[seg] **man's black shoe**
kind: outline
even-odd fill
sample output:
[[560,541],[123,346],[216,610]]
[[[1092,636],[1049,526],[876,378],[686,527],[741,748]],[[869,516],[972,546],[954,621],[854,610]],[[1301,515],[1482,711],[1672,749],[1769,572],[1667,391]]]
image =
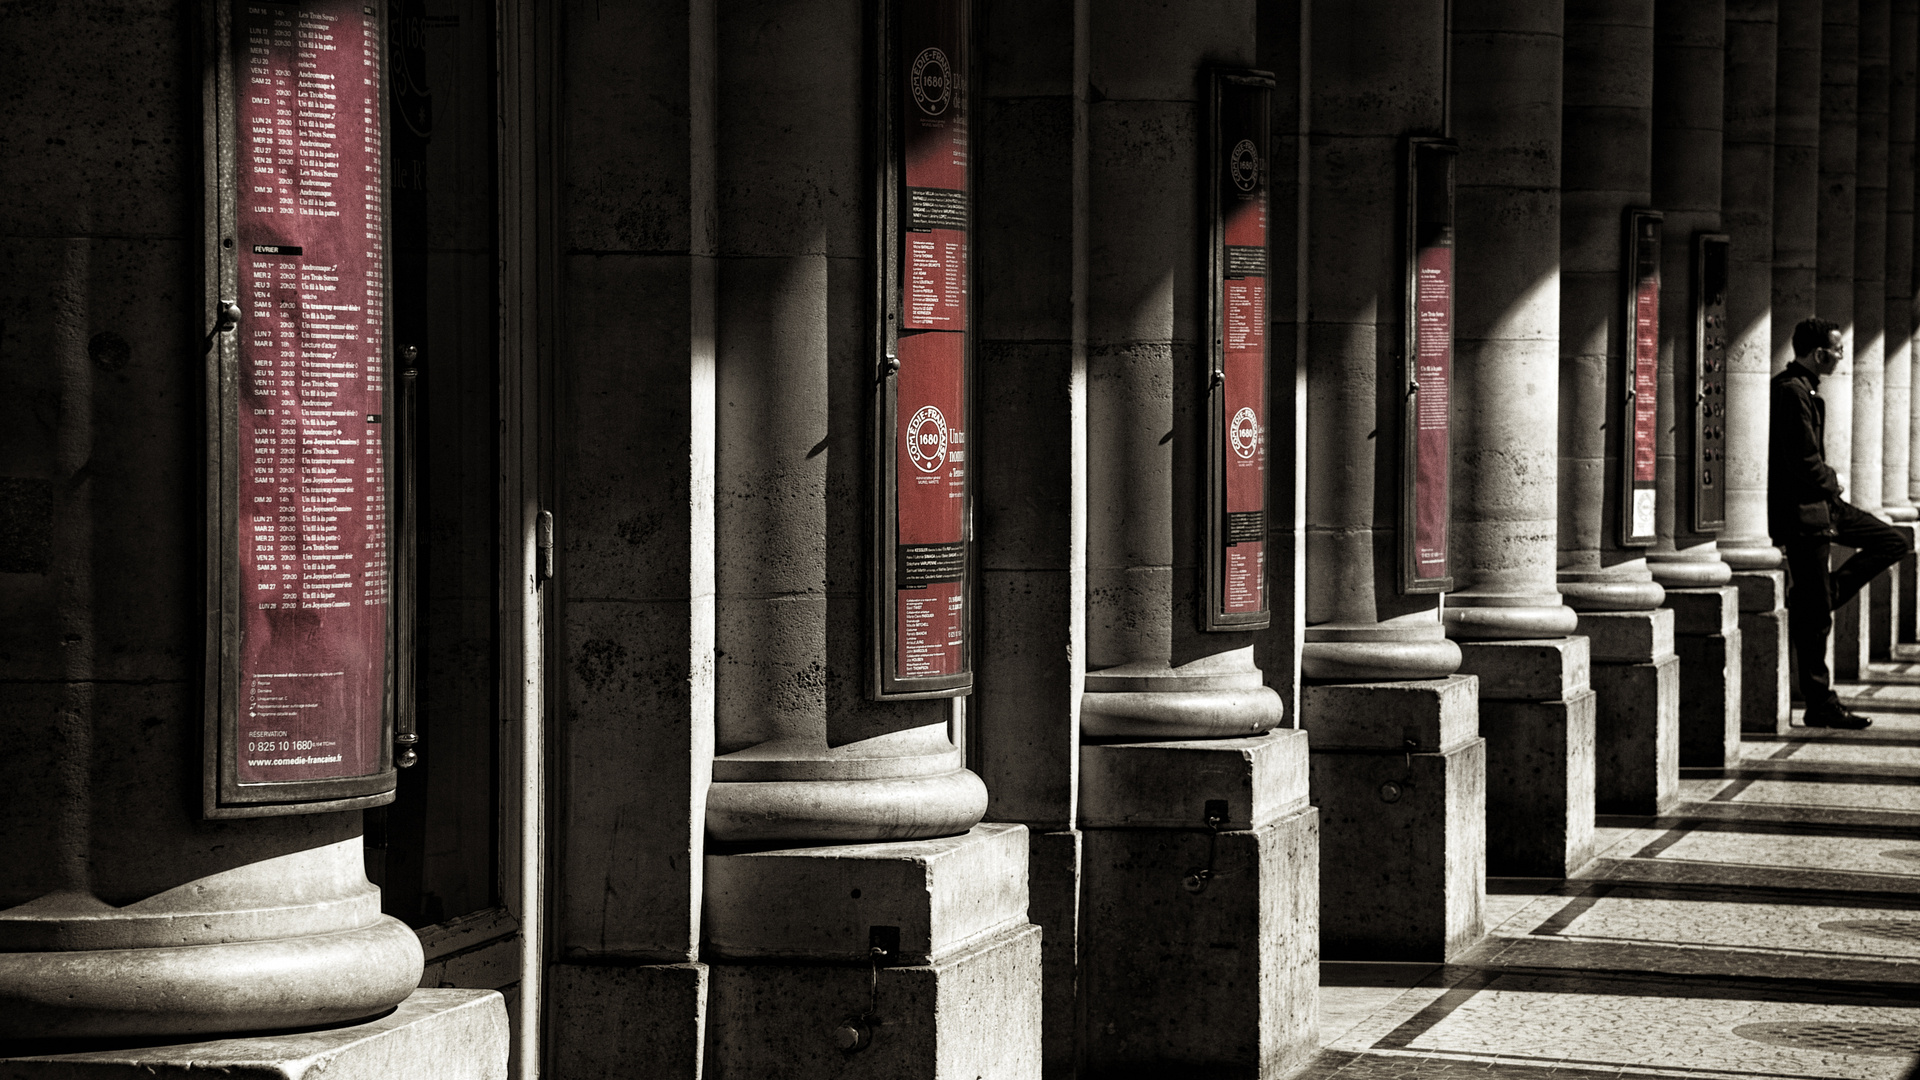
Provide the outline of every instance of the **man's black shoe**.
[[1812,728],[1826,728],[1860,730],[1869,727],[1871,723],[1870,718],[1854,712],[1838,701],[1832,701],[1824,706],[1808,708],[1803,717],[1803,725]]

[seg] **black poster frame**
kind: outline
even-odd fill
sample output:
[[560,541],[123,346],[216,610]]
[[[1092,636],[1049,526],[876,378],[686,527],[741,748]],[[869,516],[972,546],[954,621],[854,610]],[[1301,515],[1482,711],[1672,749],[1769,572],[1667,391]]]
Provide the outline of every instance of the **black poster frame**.
[[[291,781],[241,783],[236,762],[242,740],[241,631],[245,598],[241,585],[239,510],[240,494],[240,333],[248,315],[241,300],[239,233],[240,72],[235,62],[237,13],[247,0],[207,0],[202,6],[202,55],[203,291],[201,319],[208,330],[205,354],[205,443],[204,515],[206,526],[202,811],[206,819],[280,816],[362,809],[391,803],[395,799],[396,619],[402,601],[395,591],[395,424],[382,424],[388,594],[385,641],[385,677],[377,769],[363,776]],[[379,167],[381,219],[386,230],[382,256],[383,283],[391,280],[391,182],[387,133],[390,127],[387,75],[388,20],[385,0],[362,0],[362,11],[371,18],[382,47],[377,62],[383,81],[376,94],[382,131]],[[385,367],[381,384],[390,410],[394,407],[390,290],[383,288],[380,356]]]
[[[869,697],[875,700],[908,700],[962,697],[972,693],[978,550],[973,528],[976,488],[972,455],[968,454],[961,512],[964,558],[961,585],[961,659],[959,672],[935,676],[904,676],[899,673],[896,611],[898,555],[897,441],[900,370],[899,343],[904,311],[903,234],[907,196],[901,116],[913,61],[903,54],[899,9],[913,0],[870,0],[869,87],[872,121],[869,150],[873,205],[872,355],[876,358],[872,398],[868,591]],[[965,190],[967,322],[963,347],[963,431],[975,431],[975,337],[972,318],[977,242],[973,208],[977,183],[970,145],[968,177]],[[980,119],[971,99],[978,82],[977,17],[973,0],[947,0],[958,8],[963,58],[954,66],[963,81],[956,92],[965,102],[969,142],[975,141]]]
[[1619,542],[1624,548],[1653,545],[1657,538],[1657,507],[1648,506],[1645,531],[1635,530],[1636,504],[1657,500],[1658,451],[1655,456],[1656,479],[1639,481],[1634,474],[1639,396],[1637,388],[1638,338],[1642,283],[1650,280],[1654,306],[1653,334],[1656,394],[1660,319],[1665,316],[1659,309],[1662,281],[1663,212],[1651,209],[1629,208],[1623,216],[1622,300],[1623,309],[1622,344],[1619,367],[1622,388],[1619,418],[1618,486]]
[[1691,526],[1696,534],[1717,534],[1726,524],[1726,447],[1728,352],[1729,340],[1726,295],[1730,285],[1730,239],[1727,234],[1701,232],[1693,237],[1691,306],[1693,315],[1691,340],[1693,406],[1687,432],[1691,463]]
[[[1445,234],[1445,247],[1454,247],[1454,166],[1460,149],[1453,138],[1414,136],[1406,140],[1403,165],[1404,216],[1402,222],[1402,340],[1400,344],[1400,391],[1382,387],[1381,393],[1394,393],[1401,399],[1399,565],[1400,592],[1407,595],[1444,593],[1452,590],[1450,535],[1443,574],[1421,573],[1416,522],[1422,496],[1419,489],[1420,331],[1418,285],[1418,263],[1425,236]],[[1450,268],[1447,289],[1447,397],[1451,399],[1456,271]],[[1445,495],[1450,534],[1450,480]],[[1451,448],[1451,425],[1449,419],[1447,437]]]
[[1275,77],[1268,71],[1211,68],[1209,72],[1209,126],[1204,146],[1207,219],[1205,266],[1209,345],[1205,371],[1207,431],[1206,474],[1202,501],[1204,547],[1200,561],[1206,599],[1201,628],[1206,631],[1243,631],[1269,628],[1272,619],[1271,522],[1273,488],[1271,294],[1268,288],[1262,310],[1262,381],[1257,451],[1263,456],[1260,530],[1264,547],[1260,568],[1262,606],[1255,612],[1226,611],[1227,548],[1229,543],[1228,476],[1229,394],[1224,331],[1227,260],[1227,204],[1225,190],[1239,138],[1229,144],[1225,131],[1228,94],[1252,94],[1258,99],[1252,110],[1259,116],[1246,140],[1254,143],[1254,190],[1267,200],[1262,265],[1266,282],[1271,283],[1271,116]]

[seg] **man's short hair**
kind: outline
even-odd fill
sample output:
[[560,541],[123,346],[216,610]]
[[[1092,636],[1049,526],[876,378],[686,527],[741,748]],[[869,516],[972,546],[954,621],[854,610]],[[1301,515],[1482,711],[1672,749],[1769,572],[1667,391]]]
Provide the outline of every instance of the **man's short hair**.
[[1818,349],[1828,345],[1831,334],[1841,329],[1835,322],[1816,317],[1807,317],[1795,326],[1792,337],[1792,344],[1796,357],[1803,357]]

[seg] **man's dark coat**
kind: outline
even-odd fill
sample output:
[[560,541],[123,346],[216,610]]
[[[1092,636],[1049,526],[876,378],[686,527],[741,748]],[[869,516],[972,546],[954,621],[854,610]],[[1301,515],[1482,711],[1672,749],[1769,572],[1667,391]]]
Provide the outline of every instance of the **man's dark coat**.
[[1825,403],[1817,393],[1819,376],[1796,359],[1771,380],[1768,505],[1769,532],[1776,543],[1831,535],[1831,503],[1840,493],[1837,472],[1826,462],[1824,454]]

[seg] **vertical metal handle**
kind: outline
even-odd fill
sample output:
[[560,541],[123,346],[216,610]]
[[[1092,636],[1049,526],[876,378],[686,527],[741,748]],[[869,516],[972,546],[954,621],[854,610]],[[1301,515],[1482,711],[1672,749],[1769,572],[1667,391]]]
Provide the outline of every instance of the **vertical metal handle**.
[[418,348],[409,344],[401,350],[402,364],[397,385],[395,447],[398,459],[393,470],[397,491],[394,531],[393,568],[396,635],[395,662],[395,766],[408,769],[418,761],[418,745],[415,656],[417,631],[416,540],[416,393]]

